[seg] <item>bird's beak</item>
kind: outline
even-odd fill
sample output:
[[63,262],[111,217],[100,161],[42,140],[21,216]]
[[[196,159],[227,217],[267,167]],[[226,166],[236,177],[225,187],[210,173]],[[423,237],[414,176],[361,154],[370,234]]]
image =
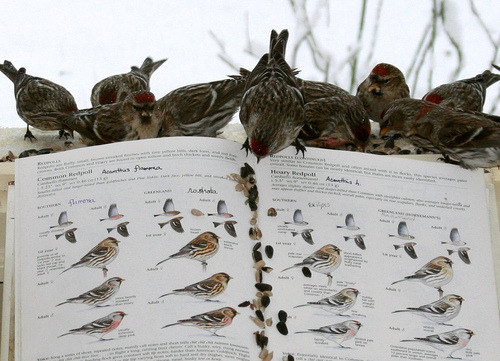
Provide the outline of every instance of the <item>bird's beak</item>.
[[385,135],[389,130],[389,128],[387,127],[382,127],[384,128],[380,128],[379,135],[381,137]]
[[377,94],[381,94],[381,91],[379,83],[374,83],[370,85],[368,89],[369,92]]
[[150,117],[152,116],[152,112],[148,111],[142,111],[141,114],[142,117]]

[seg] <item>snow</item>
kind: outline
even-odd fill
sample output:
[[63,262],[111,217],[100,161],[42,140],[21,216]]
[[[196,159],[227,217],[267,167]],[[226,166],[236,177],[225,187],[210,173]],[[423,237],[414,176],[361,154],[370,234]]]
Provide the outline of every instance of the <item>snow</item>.
[[[270,30],[288,28],[290,32],[288,56],[292,57],[292,49],[305,30],[294,16],[290,2],[282,0],[179,0],[173,1],[137,0],[80,1],[58,0],[47,1],[3,0],[0,4],[0,61],[9,60],[17,67],[26,67],[28,74],[47,78],[66,87],[74,96],[80,109],[90,107],[90,91],[96,82],[109,75],[128,72],[131,65],[140,65],[147,55],[155,59],[169,58],[152,76],[151,87],[158,99],[171,90],[184,85],[221,79],[236,72],[218,57],[220,49],[211,32],[224,43],[228,56],[237,67],[253,68],[257,60],[247,52],[247,35],[252,41],[252,50],[259,55],[266,51]],[[376,63],[387,62],[396,65],[405,73],[410,66],[419,41],[430,22],[433,1],[389,0],[367,2],[365,30],[359,42],[358,35],[361,1],[343,1],[309,0],[307,9],[312,19],[318,46],[331,61],[332,69],[329,80],[349,90],[350,75],[349,68],[351,53],[359,51],[357,84],[365,77]],[[487,35],[471,12],[469,1],[446,1],[444,7],[448,10],[444,25],[449,32],[463,47],[464,64],[457,78],[471,77],[490,67],[494,51]],[[450,81],[457,61],[453,48],[442,31],[437,37],[433,63],[426,59],[426,64],[433,64],[433,86]],[[24,123],[16,114],[12,83],[0,74],[0,127],[25,127]],[[493,0],[475,0],[475,5],[496,41],[500,41],[498,22],[500,15],[500,4]],[[322,79],[308,50],[303,46],[298,51],[295,66],[301,70],[301,78]],[[414,96],[421,97],[430,87],[423,69]],[[486,110],[490,109],[499,92],[500,84],[495,84],[490,88]],[[381,18],[376,34],[374,20],[378,5],[382,3]],[[373,36],[377,39],[372,48]]]

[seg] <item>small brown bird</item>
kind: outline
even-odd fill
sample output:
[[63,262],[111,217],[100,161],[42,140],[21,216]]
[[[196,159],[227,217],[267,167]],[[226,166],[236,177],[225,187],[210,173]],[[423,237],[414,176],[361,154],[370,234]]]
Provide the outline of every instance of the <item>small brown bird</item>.
[[80,110],[71,114],[55,114],[57,119],[62,125],[79,133],[84,138],[84,142],[88,145],[111,143],[121,141],[154,138],[157,136],[160,126],[160,122],[153,112],[156,104],[155,97],[152,93],[145,91],[138,91],[128,95],[123,101],[117,103],[102,105],[87,109]]
[[[339,97],[341,98],[346,95],[349,95],[349,92],[333,84],[326,82],[307,80],[296,77],[297,86],[303,95],[305,104],[322,98]],[[299,73],[295,71],[295,74]]]
[[447,358],[455,359],[452,354],[461,349],[467,346],[471,338],[475,333],[469,329],[461,328],[455,330],[438,334],[435,334],[424,337],[416,337],[412,339],[401,340],[401,342],[420,342],[428,345],[440,351],[443,351],[449,353]]
[[309,329],[306,331],[301,331],[295,332],[296,334],[301,333],[314,333],[334,342],[343,348],[348,348],[341,344],[346,341],[355,337],[362,325],[361,323],[355,320],[348,320],[343,322],[321,327],[317,329]]
[[389,106],[393,100],[405,98],[409,98],[409,89],[402,72],[396,67],[390,64],[380,63],[374,67],[367,78],[358,86],[356,96],[362,101],[363,105],[371,119],[376,122],[380,121],[382,111]]
[[460,312],[462,304],[464,300],[461,296],[454,294],[449,294],[431,303],[416,307],[409,307],[403,310],[399,310],[393,311],[393,313],[408,312],[424,317],[439,324],[448,325],[447,322],[456,317],[457,317]]
[[307,306],[311,306],[323,309],[325,311],[338,315],[342,315],[349,310],[355,305],[359,291],[353,288],[345,288],[337,293],[325,298],[323,298],[317,301],[309,302],[306,304],[295,306],[295,308]]
[[187,286],[181,289],[176,289],[169,293],[160,296],[159,298],[164,297],[170,295],[187,295],[207,301],[212,301],[212,299],[222,294],[227,288],[229,280],[233,278],[226,273],[222,272],[221,273],[217,273],[203,280],[193,284]]
[[121,283],[125,280],[119,277],[114,277],[107,280],[100,285],[86,292],[79,295],[79,296],[67,299],[66,301],[56,305],[56,307],[67,303],[75,303],[86,304],[86,305],[99,307],[100,306],[112,298],[120,290]]
[[157,263],[156,266],[157,266],[171,259],[180,258],[186,258],[196,260],[202,263],[203,270],[206,270],[207,263],[206,260],[214,256],[218,252],[219,248],[219,239],[221,238],[212,232],[204,232],[199,235],[182,248],[176,253],[171,255],[167,258]]
[[130,72],[111,76],[104,79],[95,84],[92,90],[91,97],[91,103],[93,107],[100,105],[111,104],[123,101],[130,94],[137,91],[150,91],[150,78],[154,71],[160,67],[167,59],[163,59],[155,62],[148,56],[140,67],[132,66]]
[[0,71],[6,75],[14,84],[14,93],[16,101],[16,110],[21,119],[27,123],[27,130],[24,138],[32,140],[36,139],[29,129],[30,125],[38,129],[46,131],[51,130],[59,130],[60,137],[68,135],[66,131],[72,136],[72,130],[60,123],[52,116],[45,113],[52,112],[71,113],[77,111],[77,105],[71,93],[62,86],[45,79],[28,75],[25,68],[16,69],[11,62],[5,60],[3,64],[0,64]]
[[175,323],[169,324],[162,327],[163,328],[170,327],[176,325],[182,325],[193,326],[205,330],[209,332],[214,336],[225,337],[225,336],[217,334],[217,331],[224,327],[231,325],[232,321],[235,316],[239,314],[234,308],[229,307],[226,307],[215,310],[192,316],[188,319],[184,319],[180,320]]
[[84,325],[79,328],[73,329],[66,333],[57,337],[60,337],[71,334],[83,334],[91,336],[96,337],[100,340],[111,340],[109,339],[103,339],[104,335],[112,331],[118,327],[123,319],[127,314],[121,311],[117,311],[91,322]]

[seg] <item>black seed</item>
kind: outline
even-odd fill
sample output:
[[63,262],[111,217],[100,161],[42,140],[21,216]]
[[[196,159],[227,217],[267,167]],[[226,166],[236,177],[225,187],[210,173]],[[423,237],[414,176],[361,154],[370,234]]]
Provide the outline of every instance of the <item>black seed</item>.
[[288,333],[288,329],[286,325],[286,323],[280,321],[280,322],[277,323],[276,326],[279,332],[283,335],[287,335]]
[[267,291],[271,291],[272,290],[272,286],[268,284],[264,283],[256,283],[255,286],[259,291],[263,292]]
[[256,263],[262,260],[262,253],[259,251],[255,251],[252,253],[255,264]]
[[241,303],[237,306],[240,307],[247,307],[251,304],[250,301],[245,301]]
[[256,310],[255,313],[258,318],[262,321],[264,321],[264,316],[261,310]]
[[387,155],[387,153],[381,151],[377,151],[375,150],[370,152],[371,154],[382,155]]
[[44,148],[37,151],[37,155],[49,154],[54,151],[53,150],[52,148]]
[[390,138],[385,144],[385,148],[390,148],[390,149],[394,148],[395,143],[395,139],[394,138]]
[[402,155],[406,154],[410,154],[411,152],[411,151],[407,149],[402,149],[404,150],[400,150],[398,153],[398,154],[402,154]]
[[261,303],[263,307],[268,307],[271,301],[269,296],[265,295],[261,297]]
[[294,357],[293,356],[289,354],[287,358],[287,361],[295,361]]
[[262,271],[267,272],[271,270],[272,270],[272,268],[267,266],[263,266],[265,267],[262,267]]
[[257,204],[255,200],[249,200],[248,205],[249,203],[249,207],[251,211],[256,211],[258,207],[257,208]]
[[273,257],[274,251],[273,247],[269,245],[268,244],[265,248],[265,253],[267,257],[271,259]]
[[254,185],[249,189],[248,198],[251,200],[256,200],[258,196],[258,189],[256,185]]
[[255,332],[256,340],[257,345],[259,346],[261,345],[262,337],[260,333],[259,332]]
[[381,143],[377,143],[379,144],[373,144],[372,147],[374,149],[381,145]]
[[253,250],[253,251],[257,251],[261,246],[261,242],[258,242],[254,245]]
[[308,278],[311,278],[312,275],[310,269],[307,267],[303,267],[302,270],[303,275]]
[[261,344],[262,348],[266,347],[268,344],[268,337],[266,336],[262,336],[262,339]]
[[278,313],[278,319],[282,322],[286,322],[287,318],[287,312],[283,310],[280,310]]

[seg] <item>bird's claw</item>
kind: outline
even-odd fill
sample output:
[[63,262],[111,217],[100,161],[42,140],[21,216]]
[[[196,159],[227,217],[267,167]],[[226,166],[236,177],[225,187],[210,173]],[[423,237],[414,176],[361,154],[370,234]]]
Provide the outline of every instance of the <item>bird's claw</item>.
[[245,149],[246,153],[246,156],[248,156],[248,153],[252,151],[251,150],[249,143],[249,139],[247,138],[240,149]]
[[306,149],[304,141],[298,138],[297,138],[294,143],[294,145],[296,149],[296,154],[297,156],[299,152],[302,152],[302,155],[304,158]]
[[25,134],[24,136],[24,140],[26,140],[27,137],[32,143],[32,141],[37,139],[32,133],[29,129],[28,129]]

